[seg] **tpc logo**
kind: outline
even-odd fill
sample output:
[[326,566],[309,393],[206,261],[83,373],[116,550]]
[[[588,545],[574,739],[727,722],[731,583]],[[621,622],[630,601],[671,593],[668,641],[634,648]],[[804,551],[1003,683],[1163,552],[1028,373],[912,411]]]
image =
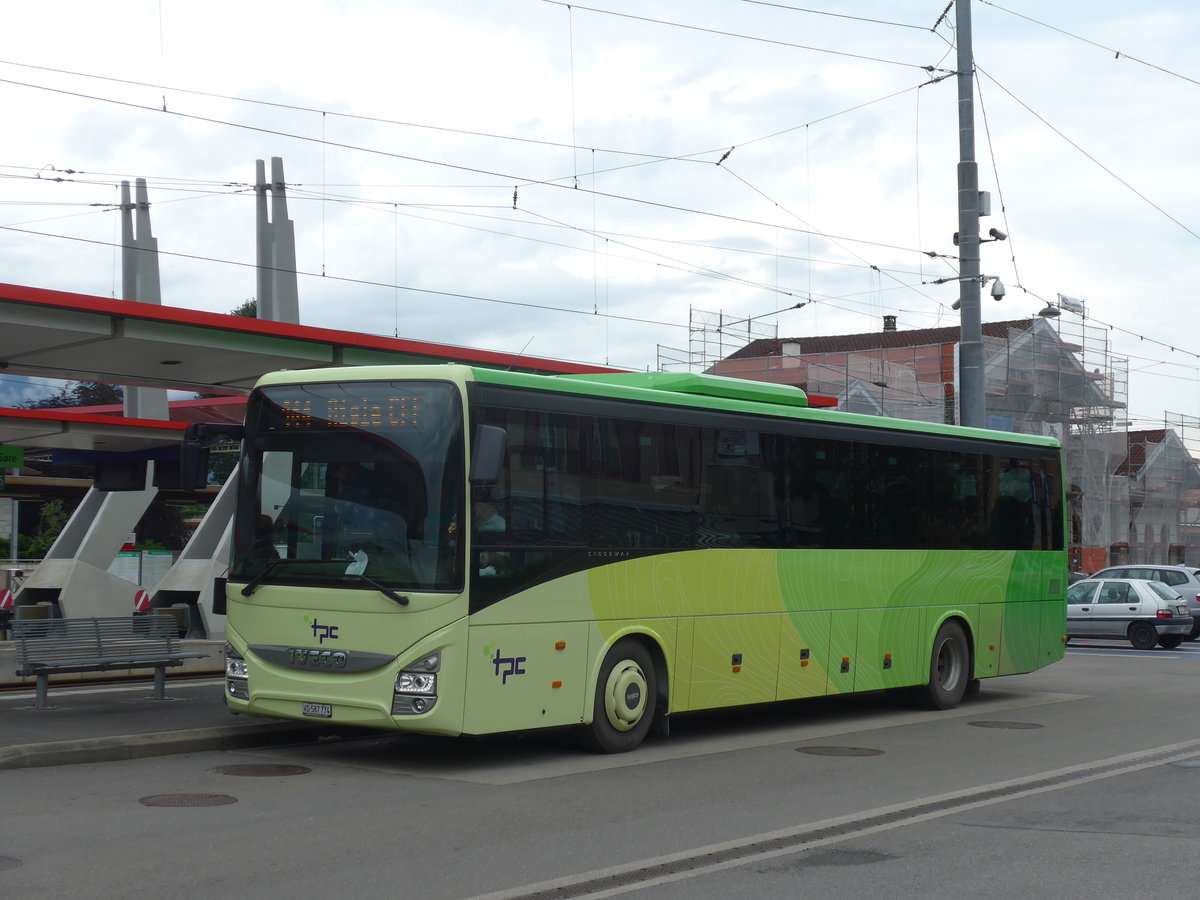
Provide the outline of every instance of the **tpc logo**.
[[[495,667],[495,675],[502,677],[502,685],[506,684],[508,676],[513,676],[526,674],[526,671],[520,665],[526,661],[526,657],[501,657],[499,649],[497,648],[494,658],[491,660]],[[501,666],[506,667],[502,673]]]
[[314,616],[311,627],[314,638],[318,638],[321,645],[325,639],[335,640],[338,639],[338,626],[334,625],[320,625]]

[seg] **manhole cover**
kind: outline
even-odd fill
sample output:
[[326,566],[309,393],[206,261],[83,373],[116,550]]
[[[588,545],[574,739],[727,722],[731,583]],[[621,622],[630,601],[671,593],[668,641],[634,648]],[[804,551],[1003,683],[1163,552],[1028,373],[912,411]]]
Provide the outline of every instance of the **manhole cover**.
[[1200,759],[1187,759],[1185,760],[1179,760],[1170,764],[1174,766],[1184,768],[1200,768]]
[[864,757],[882,755],[883,751],[875,749],[855,747],[825,746],[798,747],[796,751],[813,755],[847,757]]
[[988,728],[1020,730],[1023,729],[1038,729],[1044,726],[1035,723],[1002,721],[974,721],[967,724],[977,727]]
[[14,857],[0,856],[0,871],[2,871],[19,867],[23,862],[19,859]]
[[139,799],[140,804],[155,807],[206,807],[228,805],[238,802],[236,798],[225,794],[191,793],[179,793],[147,796]]
[[210,770],[214,773],[231,776],[254,777],[270,777],[289,776],[307,774],[311,772],[310,768],[298,765],[276,764],[243,764],[239,765],[228,765],[216,767]]

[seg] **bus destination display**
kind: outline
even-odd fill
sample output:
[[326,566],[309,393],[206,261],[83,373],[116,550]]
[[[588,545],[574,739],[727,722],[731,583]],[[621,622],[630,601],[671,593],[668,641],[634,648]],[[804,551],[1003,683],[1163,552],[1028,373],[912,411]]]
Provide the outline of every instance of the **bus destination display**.
[[281,399],[278,404],[283,412],[283,430],[308,430],[316,428],[349,427],[364,429],[379,428],[411,428],[419,425],[423,397],[411,395],[380,398],[323,398]]

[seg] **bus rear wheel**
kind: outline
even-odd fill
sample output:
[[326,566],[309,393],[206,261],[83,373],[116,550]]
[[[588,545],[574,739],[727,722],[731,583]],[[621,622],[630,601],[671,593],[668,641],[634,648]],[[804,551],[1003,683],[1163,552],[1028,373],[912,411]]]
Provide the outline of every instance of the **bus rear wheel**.
[[971,679],[970,664],[970,651],[965,632],[957,621],[947,621],[939,628],[933,644],[928,683],[911,689],[910,696],[914,705],[929,709],[951,709],[958,705],[967,691]]
[[654,719],[657,695],[656,672],[651,657],[643,643],[627,637],[619,641],[608,651],[599,672],[595,691],[592,723],[580,727],[578,738],[584,747],[595,752],[612,753],[627,752],[637,747],[647,734]]

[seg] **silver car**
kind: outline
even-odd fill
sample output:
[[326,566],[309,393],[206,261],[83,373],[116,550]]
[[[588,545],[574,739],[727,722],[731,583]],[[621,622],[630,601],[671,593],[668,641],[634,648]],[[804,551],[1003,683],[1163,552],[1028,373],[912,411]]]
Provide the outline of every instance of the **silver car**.
[[1185,599],[1174,589],[1160,582],[1129,579],[1092,578],[1070,585],[1067,596],[1067,638],[1103,638],[1128,639],[1136,649],[1151,650],[1157,644],[1167,649],[1176,648],[1190,632],[1192,619]]
[[1127,564],[1108,567],[1093,574],[1091,578],[1114,578],[1148,580],[1162,582],[1179,592],[1187,601],[1193,620],[1193,626],[1186,640],[1196,640],[1200,635],[1200,569],[1186,565]]

